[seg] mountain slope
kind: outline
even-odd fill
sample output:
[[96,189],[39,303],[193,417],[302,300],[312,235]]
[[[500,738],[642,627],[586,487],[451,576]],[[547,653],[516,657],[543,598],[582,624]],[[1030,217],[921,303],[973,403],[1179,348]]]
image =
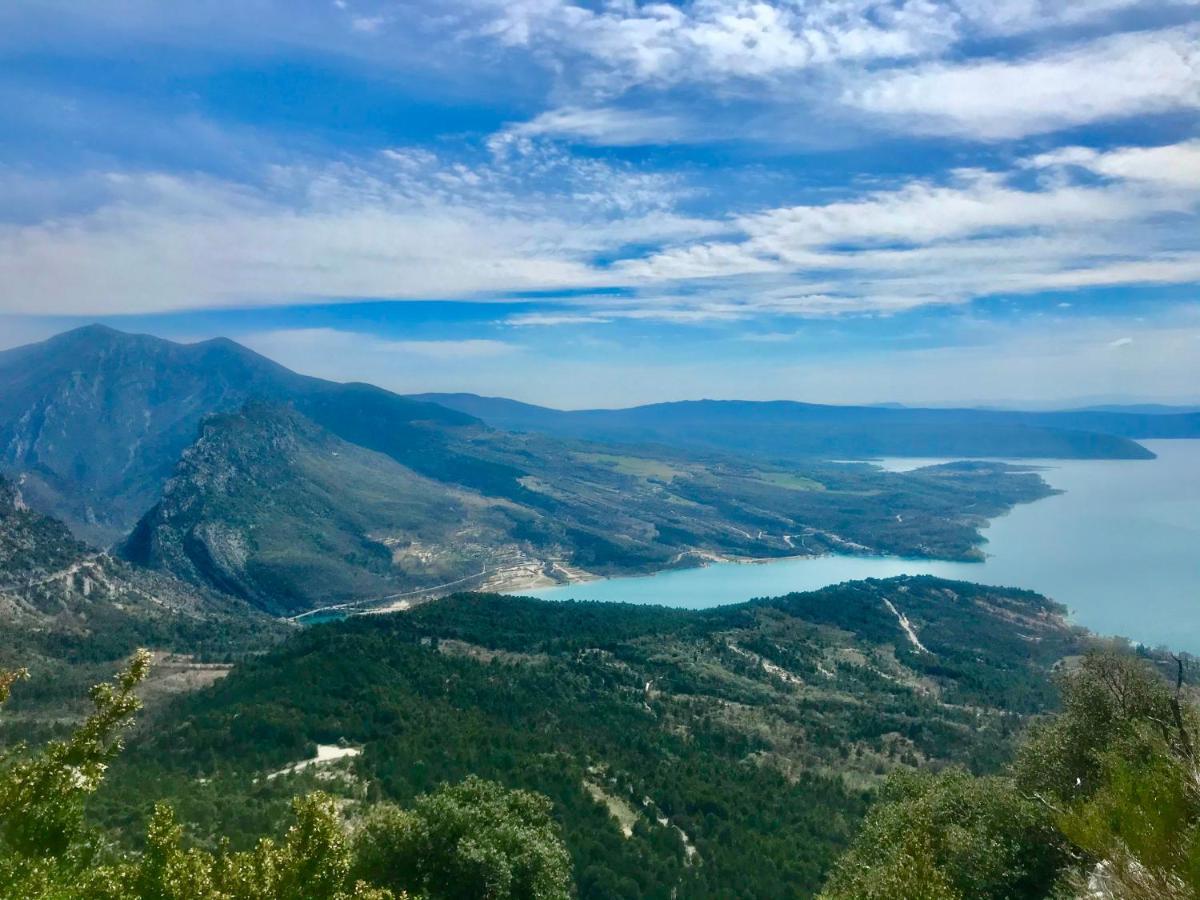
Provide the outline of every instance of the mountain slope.
[[1100,412],[1028,413],[984,410],[833,406],[782,401],[766,402],[706,400],[656,404],[625,409],[561,411],[505,399],[465,394],[421,394],[413,397],[450,407],[479,418],[495,427],[592,440],[754,453],[780,459],[817,458],[869,458],[879,456],[1095,458],[1145,459],[1154,456],[1131,438],[1200,437],[1200,414],[1154,415]]
[[493,555],[518,552],[509,534],[535,515],[510,503],[423,477],[389,457],[343,441],[290,408],[256,404],[237,412],[209,417],[202,423],[200,437],[184,454],[160,501],[139,523],[122,549],[125,556],[139,563],[164,569],[192,582],[209,585],[247,599],[271,613],[293,614],[323,603],[338,603],[455,580],[486,567]]
[[[864,791],[897,765],[997,765],[1025,717],[1054,703],[1049,670],[1062,657],[1080,652],[1084,636],[1064,623],[1060,608],[1033,593],[920,578],[844,584],[821,591],[699,612],[612,604],[554,603],[491,595],[461,595],[400,615],[362,617],[306,630],[263,659],[241,666],[219,686],[182,700],[156,728],[152,743],[114,773],[113,793],[102,801],[114,821],[142,804],[147,781],[204,827],[247,836],[270,822],[254,819],[301,787],[285,780],[263,783],[261,775],[311,755],[311,744],[345,740],[364,749],[352,775],[318,782],[356,797],[360,783],[400,801],[469,772],[547,793],[564,828],[582,898],[768,898],[812,895],[864,810]],[[254,790],[254,810],[245,810],[245,791]]]
[[403,398],[367,385],[341,385],[299,375],[231,341],[219,339],[184,345],[148,336],[127,334],[97,325],[66,332],[42,343],[0,352],[0,471],[24,477],[23,489],[29,503],[68,522],[77,533],[95,543],[109,543],[124,534],[153,503],[184,448],[190,444],[204,415],[237,409],[252,398],[293,403],[336,433],[356,420],[371,423],[373,432],[392,449],[403,444],[408,453],[442,466],[438,429],[478,426],[470,416]]
[[[29,667],[37,677],[37,694],[22,693],[28,708],[48,707],[53,720],[61,719],[65,698],[79,699],[82,685],[93,683],[117,661],[139,646],[187,654],[189,658],[222,659],[267,646],[283,632],[278,625],[237,600],[177,580],[163,573],[143,570],[90,548],[75,539],[64,525],[27,508],[17,487],[0,477],[0,620],[3,636],[0,646],[0,668]],[[172,669],[179,676],[187,666],[178,660]]]
[[864,466],[827,465],[806,475],[718,458],[617,456],[591,445],[496,433],[467,450],[483,491],[428,477],[384,454],[344,441],[291,408],[260,403],[206,419],[154,508],[141,520],[122,549],[128,558],[243,598],[272,613],[291,615],[324,606],[400,603],[454,590],[564,581],[586,575],[644,572],[726,556],[773,557],[840,551],[977,558],[979,525],[1017,502],[1038,499],[1050,492],[1038,476],[997,465],[961,464],[895,475]]

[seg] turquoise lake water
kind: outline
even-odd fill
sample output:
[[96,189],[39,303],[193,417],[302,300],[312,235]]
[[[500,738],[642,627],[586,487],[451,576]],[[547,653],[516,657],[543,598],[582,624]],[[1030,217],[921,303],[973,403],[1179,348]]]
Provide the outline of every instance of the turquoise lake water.
[[[1148,461],[1020,461],[1042,467],[1042,476],[1065,493],[1017,507],[985,528],[987,560],[978,564],[882,557],[831,556],[756,564],[724,563],[642,577],[619,578],[516,593],[557,600],[574,599],[657,604],[688,608],[702,608],[811,589],[849,580],[905,574],[930,574],[948,578],[1033,589],[1069,606],[1074,621],[1099,633],[1122,635],[1144,643],[1200,653],[1200,440],[1143,441],[1159,458]],[[888,459],[878,463],[895,471],[946,460]]]

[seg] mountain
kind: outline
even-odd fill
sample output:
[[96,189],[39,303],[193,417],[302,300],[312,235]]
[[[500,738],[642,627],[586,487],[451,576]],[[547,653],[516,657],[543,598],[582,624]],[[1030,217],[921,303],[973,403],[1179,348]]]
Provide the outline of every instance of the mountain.
[[97,325],[64,333],[41,343],[0,352],[0,471],[23,478],[22,489],[29,503],[66,521],[78,534],[95,543],[107,544],[124,535],[154,502],[184,448],[193,441],[203,416],[237,409],[252,398],[292,403],[333,431],[387,452],[401,446],[408,457],[423,457],[426,465],[445,469],[454,459],[442,457],[438,427],[472,429],[480,424],[470,417],[441,407],[405,399],[366,384],[337,384],[297,374],[229,340],[219,339],[184,345],[145,335],[128,334]]
[[291,408],[257,403],[235,413],[212,415],[203,421],[197,441],[187,449],[158,502],[139,523],[121,550],[127,558],[239,596],[275,614],[295,613],[323,603],[336,603],[454,580],[478,572],[495,555],[521,553],[511,533],[529,528],[536,514],[513,503],[428,478],[386,456],[342,440]]
[[462,449],[460,457],[486,476],[478,489],[428,476],[389,456],[343,440],[289,406],[254,403],[235,413],[213,415],[202,422],[198,439],[186,451],[157,503],[139,523],[121,549],[128,559],[248,600],[260,609],[287,616],[327,606],[398,606],[453,589],[506,587],[571,580],[589,575],[646,572],[725,556],[762,558],[840,551],[978,558],[979,525],[1017,502],[1038,499],[1050,492],[1038,476],[993,464],[958,464],[902,474],[884,473],[867,466],[825,465],[801,474],[722,458],[620,456],[589,444],[496,432]]
[[1098,405],[1081,408],[1078,412],[1099,412],[1162,416],[1163,415],[1178,415],[1200,413],[1200,406],[1196,405],[1161,404],[1147,403],[1145,404],[1120,404]]
[[[896,767],[960,764],[979,770],[998,766],[1025,720],[1056,702],[1050,672],[1059,660],[1082,652],[1087,636],[1065,624],[1060,607],[1030,592],[919,578],[849,583],[813,592],[704,611],[613,604],[557,603],[494,595],[458,595],[401,615],[365,616],[304,630],[261,659],[248,661],[211,689],[181,698],[155,725],[153,734],[118,767],[97,806],[109,822],[129,822],[161,796],[171,800],[202,837],[211,831],[245,844],[286,812],[286,798],[315,784],[340,794],[349,814],[368,795],[408,803],[415,795],[471,773],[549,795],[571,852],[580,898],[774,898],[812,895],[857,826],[871,789]],[[339,743],[362,749],[351,768],[265,780],[263,776],[313,755],[313,745]]]
[[1200,437],[1200,413],[1157,415],[1095,411],[1036,413],[970,409],[933,409],[869,406],[833,406],[783,401],[763,402],[706,400],[665,403],[621,409],[562,411],[505,399],[466,394],[420,394],[413,397],[468,413],[498,428],[537,432],[571,438],[755,454],[779,460],[823,459],[865,459],[883,456],[1149,459],[1154,455],[1133,438]]
[[0,477],[0,615],[4,638],[0,643],[0,669],[26,667],[32,669],[41,694],[24,693],[27,709],[15,708],[18,713],[48,708],[51,719],[61,720],[64,697],[82,696],[81,686],[90,684],[139,646],[186,655],[159,669],[185,683],[189,669],[201,670],[201,681],[216,671],[199,660],[222,660],[268,646],[284,629],[234,598],[174,579],[165,573],[144,570],[80,543],[62,523],[27,508],[18,486]]
[[969,559],[981,556],[979,526],[1012,506],[1050,493],[1038,476],[995,465],[961,465],[903,474],[815,461],[785,465],[705,450],[637,449],[494,429],[468,414],[361,384],[338,384],[298,375],[228,340],[185,345],[93,326],[0,355],[0,468],[19,479],[29,506],[65,519],[83,538],[117,540],[127,558],[207,588],[231,593],[275,614],[294,614],[322,606],[396,604],[455,589],[509,587],[601,575],[646,572],[718,558],[765,558],[839,551]]

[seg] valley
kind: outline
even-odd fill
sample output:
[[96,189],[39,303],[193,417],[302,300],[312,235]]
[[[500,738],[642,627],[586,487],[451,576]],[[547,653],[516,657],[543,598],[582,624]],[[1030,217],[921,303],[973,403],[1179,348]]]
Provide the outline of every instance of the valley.
[[[1034,503],[1021,504],[984,527],[983,559],[967,562],[894,556],[833,555],[776,560],[764,565],[716,563],[699,570],[673,570],[648,577],[630,576],[578,584],[530,588],[528,593],[541,598],[647,603],[697,609],[855,580],[919,574],[1037,590],[1070,608],[1071,620],[1099,634],[1121,635],[1149,646],[1163,645],[1192,653],[1200,652],[1200,624],[1193,615],[1194,597],[1200,595],[1200,564],[1193,550],[1200,538],[1200,440],[1152,440],[1145,443],[1156,455],[1155,460],[1038,460],[1029,462],[1057,494]],[[907,470],[946,462],[938,459],[893,458],[878,463]]]
[[964,462],[913,473],[885,473],[864,465],[772,460],[701,448],[616,447],[585,440],[497,430],[466,414],[362,384],[338,384],[298,375],[228,340],[185,345],[93,326],[0,354],[0,470],[20,482],[28,505],[65,521],[83,541],[114,541],[123,557],[209,590],[223,591],[275,616],[294,616],[322,608],[367,608],[409,602],[464,587],[511,589],[694,565],[716,559],[764,559],[838,552],[958,559],[980,558],[980,526],[1013,507],[1051,494],[1037,474],[997,463]]

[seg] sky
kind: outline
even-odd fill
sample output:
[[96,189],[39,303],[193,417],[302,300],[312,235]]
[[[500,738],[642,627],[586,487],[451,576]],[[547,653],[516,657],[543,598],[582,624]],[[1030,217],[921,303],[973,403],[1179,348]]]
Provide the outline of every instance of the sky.
[[16,346],[90,321],[190,341],[223,334],[303,372],[408,391],[471,391],[573,409],[703,397],[1046,407],[1126,402],[1200,403],[1200,2],[1193,0],[701,0],[689,3],[562,0],[206,0],[5,0],[0,22],[0,347]]

